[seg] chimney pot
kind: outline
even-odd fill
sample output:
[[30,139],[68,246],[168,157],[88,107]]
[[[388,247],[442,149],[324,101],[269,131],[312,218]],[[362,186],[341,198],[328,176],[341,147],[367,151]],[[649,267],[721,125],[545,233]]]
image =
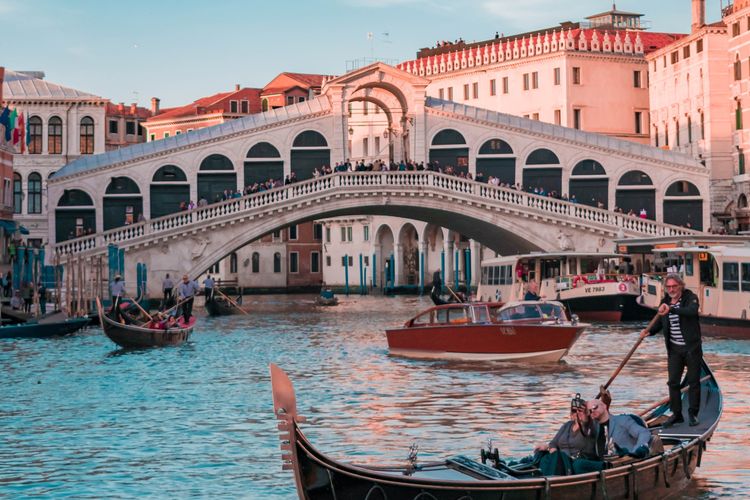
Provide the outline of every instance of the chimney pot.
[[124,104],[125,103],[122,102],[118,103],[117,108],[118,112],[122,112],[124,109]]
[[691,32],[694,33],[702,28],[705,24],[705,0],[692,0],[692,15]]
[[137,112],[137,103],[131,103],[130,109],[130,113],[132,114],[136,114]]
[[152,115],[156,115],[159,113],[159,109],[160,99],[156,97],[152,97],[151,100],[151,113]]
[[241,87],[240,88],[240,84],[235,84],[235,91],[239,91]]

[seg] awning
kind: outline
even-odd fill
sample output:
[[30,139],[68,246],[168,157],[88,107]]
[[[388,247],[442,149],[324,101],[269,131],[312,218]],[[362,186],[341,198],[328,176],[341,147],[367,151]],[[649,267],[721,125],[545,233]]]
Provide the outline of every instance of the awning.
[[22,225],[18,225],[18,231],[23,235],[27,235],[29,234],[29,230],[24,226]]
[[8,234],[13,234],[18,231],[23,235],[28,235],[29,231],[26,227],[22,225],[18,225],[14,220],[8,220],[0,219],[0,227]]

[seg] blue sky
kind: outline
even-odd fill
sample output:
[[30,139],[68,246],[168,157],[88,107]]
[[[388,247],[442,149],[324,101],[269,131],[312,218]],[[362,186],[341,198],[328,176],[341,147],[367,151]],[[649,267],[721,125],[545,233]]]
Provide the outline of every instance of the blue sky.
[[[0,0],[0,17],[3,27],[0,43],[0,64],[15,70],[45,70],[48,80],[112,99],[147,106],[152,96],[161,97],[163,106],[181,105],[206,95],[230,89],[236,84],[261,87],[281,71],[338,74],[345,73],[347,61],[370,56],[399,60],[412,59],[419,48],[433,45],[436,41],[460,38],[469,41],[491,38],[497,30],[507,35],[553,26],[564,20],[574,21],[611,8],[611,1],[591,0],[317,0],[310,1],[204,0]],[[618,9],[643,13],[652,24],[652,31],[688,32],[690,28],[690,0],[617,1]],[[719,0],[708,0],[708,22],[719,19]],[[367,37],[368,31],[374,34],[372,42]]]

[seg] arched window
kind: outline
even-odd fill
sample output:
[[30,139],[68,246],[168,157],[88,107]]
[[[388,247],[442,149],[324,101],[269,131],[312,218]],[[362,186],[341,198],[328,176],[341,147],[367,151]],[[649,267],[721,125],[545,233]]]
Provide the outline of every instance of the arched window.
[[122,176],[117,177],[113,177],[106,189],[105,194],[109,195],[136,194],[140,194],[140,190],[137,184],[132,179]]
[[429,154],[429,161],[433,166],[447,171],[452,169],[454,173],[468,172],[469,162],[469,149],[466,145],[466,141],[463,135],[459,132],[453,129],[445,129],[438,132],[432,139]]
[[197,181],[198,201],[204,200],[210,203],[224,200],[226,197],[225,193],[234,193],[237,188],[237,179],[233,164],[231,160],[225,156],[220,154],[211,154],[202,161],[198,171]]
[[29,175],[27,180],[28,184],[27,188],[28,196],[28,205],[27,209],[29,214],[40,214],[42,211],[42,176],[38,173],[34,172]]
[[48,120],[48,154],[62,154],[62,144],[63,126],[61,118],[54,116]]
[[299,133],[295,138],[293,142],[293,147],[297,148],[300,147],[327,147],[328,145],[326,140],[323,135],[316,131],[309,130]]
[[230,273],[237,273],[238,269],[237,260],[238,262],[238,257],[236,252],[233,252],[230,256]]
[[36,115],[29,118],[28,131],[28,148],[29,154],[42,154],[42,119]]
[[211,154],[202,161],[199,170],[203,171],[204,170],[234,170],[234,167],[230,159],[223,155],[219,154]]
[[327,141],[323,135],[316,131],[308,130],[302,132],[295,137],[291,151],[291,172],[295,175],[298,180],[304,180],[312,178],[314,170],[323,166],[329,166],[331,162],[330,153]]
[[569,193],[571,197],[575,196],[577,202],[594,207],[605,208],[609,208],[608,197],[608,180],[604,167],[596,160],[589,159],[580,161],[576,164],[571,173],[571,177],[569,183]]
[[256,274],[260,272],[260,256],[258,252],[253,252],[251,262],[251,266],[252,273],[256,273]]
[[94,154],[94,122],[92,118],[87,116],[81,119],[80,124],[80,154]]
[[513,151],[510,145],[502,139],[495,138],[488,140],[482,144],[478,152],[476,160],[476,174],[482,173],[486,181],[490,177],[498,178],[500,183],[511,185],[515,184],[515,177],[516,159],[513,155]]
[[455,130],[451,129],[444,129],[437,133],[434,137],[431,144],[434,146],[441,145],[445,145],[466,144],[466,141],[463,135],[459,132]]
[[178,167],[174,165],[164,165],[157,170],[152,178],[152,182],[187,182],[187,177],[183,170]]
[[92,198],[84,191],[77,189],[65,190],[58,202],[55,212],[56,241],[59,242],[96,232],[96,214]]
[[693,229],[702,230],[703,226],[703,202],[700,191],[692,182],[681,180],[673,183],[668,187],[665,193],[663,205],[663,217],[665,223],[675,225],[688,227]]
[[280,154],[277,148],[268,142],[260,142],[251,147],[248,152],[244,164],[244,178],[245,186],[251,186],[256,183],[264,182],[270,179],[283,179],[283,162]]
[[556,164],[560,163],[559,159],[555,153],[548,149],[541,148],[534,151],[528,156],[526,163],[527,165]]
[[190,199],[190,189],[185,172],[176,165],[164,165],[154,173],[150,187],[151,219],[179,212],[181,204],[187,205]]
[[261,102],[261,108],[262,112],[267,112],[269,108],[268,99],[264,98]]
[[19,214],[22,213],[23,190],[22,183],[22,178],[20,174],[14,172],[13,177],[13,209],[15,214]]
[[527,158],[522,179],[523,189],[533,192],[537,190],[541,193],[548,194],[555,194],[560,195],[562,188],[562,167],[556,154],[548,149],[543,148],[533,151]]
[[748,208],[748,202],[747,197],[743,192],[739,197],[738,199],[737,206],[738,209],[744,209]]
[[279,252],[275,252],[273,258],[273,272],[276,273],[281,273],[281,255]]

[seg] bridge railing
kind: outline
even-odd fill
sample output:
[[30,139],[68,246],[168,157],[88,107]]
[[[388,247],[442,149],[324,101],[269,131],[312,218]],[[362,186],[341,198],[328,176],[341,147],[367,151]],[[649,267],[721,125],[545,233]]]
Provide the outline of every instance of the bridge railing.
[[145,236],[162,234],[178,228],[198,225],[202,222],[240,214],[281,204],[286,201],[342,190],[372,192],[374,188],[403,187],[432,188],[436,190],[470,196],[479,201],[486,201],[536,212],[541,215],[552,214],[580,223],[597,223],[644,235],[659,236],[694,235],[696,231],[571,202],[478,182],[432,171],[379,171],[375,172],[341,172],[283,186],[187,211],[183,211],[158,218],[59,243],[54,248],[57,255],[85,252],[106,247],[109,243],[118,244],[138,239]]

